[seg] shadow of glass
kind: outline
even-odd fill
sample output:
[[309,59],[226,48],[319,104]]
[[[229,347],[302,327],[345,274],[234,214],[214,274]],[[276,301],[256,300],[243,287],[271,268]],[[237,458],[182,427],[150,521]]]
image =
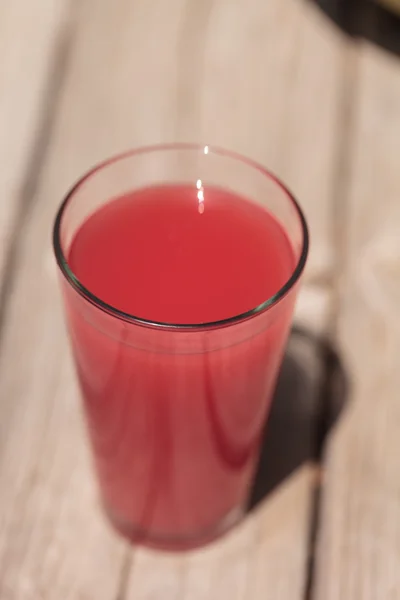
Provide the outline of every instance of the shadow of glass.
[[316,5],[346,33],[356,38],[364,38],[380,46],[386,50],[395,54],[400,55],[400,13],[396,13],[395,9],[390,10],[386,7],[384,2],[378,3],[378,0],[308,0]]
[[278,382],[269,418],[266,426],[258,469],[254,483],[249,510],[251,510],[300,466],[310,461],[318,462],[321,458],[324,442],[329,431],[337,420],[346,402],[348,394],[348,382],[343,366],[337,353],[328,342],[301,328],[295,327],[292,332]]

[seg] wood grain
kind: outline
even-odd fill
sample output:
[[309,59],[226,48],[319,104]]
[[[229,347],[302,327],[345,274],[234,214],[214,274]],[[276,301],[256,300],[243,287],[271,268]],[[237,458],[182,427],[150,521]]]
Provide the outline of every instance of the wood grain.
[[[134,549],[131,571],[127,562],[131,552],[107,527],[99,514],[61,315],[54,263],[49,241],[54,212],[68,186],[82,171],[110,154],[132,146],[174,140],[208,141],[251,155],[285,176],[298,192],[314,227],[314,250],[310,270],[311,290],[297,309],[307,326],[319,331],[326,326],[330,292],[318,283],[331,268],[333,251],[330,232],[331,190],[336,152],[337,101],[340,90],[342,55],[341,39],[311,6],[301,0],[241,1],[150,0],[88,0],[77,5],[74,40],[37,189],[26,212],[15,260],[15,274],[4,322],[0,368],[0,506],[0,597],[5,600],[107,599],[206,598],[229,598],[265,598],[301,600],[305,589],[311,502],[315,480],[313,467],[304,463],[273,489],[242,527],[208,549],[179,558]],[[319,392],[320,363],[315,355],[311,362],[312,382],[309,403],[315,407]],[[312,444],[314,414],[309,415],[304,444]]]
[[40,142],[49,119],[53,98],[52,77],[55,73],[64,36],[68,30],[69,0],[33,0],[27,3],[22,0],[2,0],[0,7],[0,192],[0,282],[1,282],[15,228],[19,219],[20,208],[27,200],[30,185],[34,185],[35,171],[38,167],[37,157],[32,153],[41,151]]
[[400,454],[399,370],[400,326],[398,311],[400,296],[400,180],[398,174],[398,162],[400,154],[400,64],[398,59],[364,43],[359,50],[354,118],[354,139],[350,169],[350,186],[341,242],[346,250],[340,293],[338,337],[352,383],[351,401],[345,415],[332,436],[328,447],[315,599],[322,600],[386,600],[398,598],[400,589],[400,484],[398,459]]

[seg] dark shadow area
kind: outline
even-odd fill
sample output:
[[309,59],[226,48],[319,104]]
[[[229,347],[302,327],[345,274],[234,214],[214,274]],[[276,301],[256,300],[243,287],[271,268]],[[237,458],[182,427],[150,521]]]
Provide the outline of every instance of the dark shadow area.
[[320,462],[325,439],[330,430],[337,420],[346,402],[348,394],[348,383],[345,371],[338,355],[328,342],[300,328],[294,328],[292,332],[279,379],[264,437],[259,465],[253,489],[250,505],[250,511],[302,464],[311,461]]
[[308,0],[316,5],[346,33],[355,38],[364,38],[380,46],[386,50],[395,54],[400,55],[400,14],[396,13],[395,9],[390,9],[385,7],[383,1],[381,5],[377,0]]

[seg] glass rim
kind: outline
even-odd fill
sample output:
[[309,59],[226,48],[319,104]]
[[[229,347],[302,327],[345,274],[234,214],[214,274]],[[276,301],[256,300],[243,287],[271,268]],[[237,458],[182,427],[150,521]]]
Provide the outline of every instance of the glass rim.
[[[254,317],[271,309],[285,297],[298,281],[305,267],[309,250],[309,233],[307,223],[303,212],[296,198],[279,178],[259,163],[238,153],[216,146],[194,143],[167,143],[138,147],[115,155],[97,164],[83,174],[67,193],[56,214],[53,229],[53,248],[57,263],[63,276],[79,295],[95,307],[111,316],[132,324],[153,328],[175,330],[189,330],[214,329],[236,324]],[[113,164],[132,157],[158,152],[183,151],[200,151],[204,153],[206,148],[207,153],[226,157],[241,162],[265,176],[280,188],[294,207],[300,222],[302,233],[302,246],[299,258],[291,275],[285,283],[277,292],[257,306],[245,312],[217,321],[190,324],[171,323],[151,320],[136,316],[120,310],[105,302],[94,294],[80,282],[70,267],[67,259],[63,252],[60,235],[63,216],[70,202],[84,183],[93,177],[96,173]]]

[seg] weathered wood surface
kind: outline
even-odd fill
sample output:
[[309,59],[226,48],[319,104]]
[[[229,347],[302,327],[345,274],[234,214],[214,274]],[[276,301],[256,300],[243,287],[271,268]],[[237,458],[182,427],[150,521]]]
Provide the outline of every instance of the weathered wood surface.
[[3,278],[3,272],[7,261],[15,227],[22,218],[22,205],[27,202],[36,181],[37,155],[41,154],[45,142],[47,128],[51,118],[57,80],[56,68],[62,58],[64,43],[69,31],[69,0],[33,0],[27,3],[23,0],[2,0],[0,7],[0,194],[0,283]]
[[[24,143],[12,140],[18,154],[14,160],[1,147],[1,169],[12,167],[13,186],[5,188],[8,209],[0,214],[0,227],[5,239],[17,236],[12,274],[3,311],[0,363],[0,595],[3,600],[100,600],[197,599],[208,598],[303,600],[308,583],[308,559],[316,472],[311,462],[316,431],[322,364],[314,346],[303,340],[292,341],[291,356],[301,382],[288,396],[300,400],[292,409],[289,429],[283,413],[273,417],[286,434],[296,431],[303,460],[277,480],[243,525],[208,549],[173,557],[127,546],[107,527],[99,512],[61,313],[54,263],[49,241],[52,222],[58,203],[72,181],[96,161],[128,147],[171,140],[204,141],[234,149],[263,162],[287,180],[305,207],[313,233],[313,247],[305,287],[299,302],[298,320],[312,332],[324,331],[330,318],[331,287],[336,258],[331,221],[338,153],[343,70],[348,51],[336,29],[306,0],[237,1],[221,0],[136,0],[90,0],[68,4],[68,12],[61,12],[61,3],[39,0],[29,3],[33,21],[25,37],[0,38],[0,48],[16,47],[46,27],[41,83],[27,70],[37,89],[35,99],[28,100],[32,88],[19,73],[14,109],[10,91],[0,98],[9,108],[0,118],[10,132],[21,126],[18,107],[23,100],[30,107],[29,128],[24,127]],[[49,96],[42,94],[51,63],[56,65],[49,88],[54,105],[50,121],[43,120]],[[22,228],[13,230],[20,189],[25,189]],[[8,10],[21,4],[7,0],[0,7],[0,32]],[[40,138],[39,154],[32,156],[33,132]],[[35,166],[34,185],[26,179],[30,164]],[[19,13],[8,20],[18,30]],[[59,44],[59,59],[54,64],[54,44]]]
[[337,336],[351,379],[351,392],[349,406],[329,442],[326,453],[326,470],[318,550],[316,600],[390,600],[400,597],[400,483],[399,468],[400,446],[400,373],[399,367],[400,337],[399,305],[400,297],[400,187],[399,167],[400,145],[400,60],[368,44],[361,44],[356,57],[353,119],[348,193],[340,206],[342,257],[342,273],[338,310],[339,316]]

